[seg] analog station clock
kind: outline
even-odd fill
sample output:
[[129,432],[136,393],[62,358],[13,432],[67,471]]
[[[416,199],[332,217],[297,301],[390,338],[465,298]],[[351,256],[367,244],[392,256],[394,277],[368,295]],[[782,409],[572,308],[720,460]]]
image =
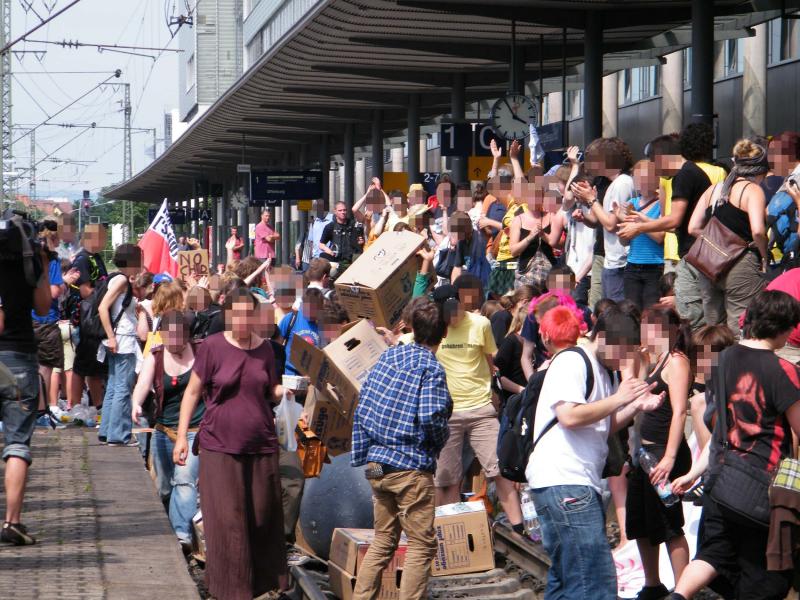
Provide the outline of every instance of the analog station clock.
[[512,93],[498,99],[491,109],[490,120],[492,126],[497,134],[507,140],[520,140],[526,138],[529,134],[529,124],[537,125],[538,113],[533,100],[522,94]]

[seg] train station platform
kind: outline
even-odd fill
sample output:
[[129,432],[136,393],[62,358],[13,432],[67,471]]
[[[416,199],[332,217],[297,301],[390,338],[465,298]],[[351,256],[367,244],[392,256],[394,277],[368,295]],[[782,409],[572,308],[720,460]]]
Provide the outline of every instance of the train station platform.
[[[168,597],[172,600],[196,599],[200,597],[163,508],[137,448],[101,446],[93,429],[70,427],[54,431],[37,428],[33,440],[34,461],[30,471],[22,521],[38,541],[35,546],[19,547],[0,545],[0,597],[21,600],[79,599],[148,600]],[[0,487],[0,505],[5,511],[5,500]],[[0,461],[0,476],[5,469]]]

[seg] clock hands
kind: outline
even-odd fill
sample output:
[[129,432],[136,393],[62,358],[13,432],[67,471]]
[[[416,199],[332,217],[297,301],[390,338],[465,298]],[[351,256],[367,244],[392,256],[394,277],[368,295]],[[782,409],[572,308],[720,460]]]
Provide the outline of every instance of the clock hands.
[[504,103],[511,113],[513,119],[527,125],[528,123],[517,115],[516,113],[511,107],[508,102],[504,97],[503,100]]

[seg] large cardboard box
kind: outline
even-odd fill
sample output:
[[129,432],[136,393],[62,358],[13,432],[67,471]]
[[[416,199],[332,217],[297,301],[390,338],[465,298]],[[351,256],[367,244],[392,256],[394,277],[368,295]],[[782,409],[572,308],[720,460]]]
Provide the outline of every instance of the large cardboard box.
[[[333,534],[329,556],[329,574],[332,591],[342,600],[348,600],[352,597],[356,579],[366,554],[374,538],[374,530],[368,529],[356,529],[336,528]],[[394,557],[384,570],[382,576],[381,591],[378,596],[378,600],[399,600],[399,588],[407,546],[406,536],[402,536]]]
[[357,403],[361,385],[387,346],[382,336],[367,321],[363,320],[353,325],[323,349],[318,348],[296,335],[293,339],[291,354],[292,364],[303,374],[308,376],[312,383],[341,414],[352,423],[353,412]]
[[432,576],[451,575],[486,571],[495,568],[493,546],[487,513],[482,503],[474,502],[463,502],[436,507],[434,526],[438,546],[433,568]]
[[348,269],[337,278],[335,285],[339,302],[352,320],[364,318],[371,320],[376,326],[391,327],[400,319],[402,311],[411,299],[415,279],[418,268],[416,253],[425,241],[424,237],[409,231],[387,232],[378,237],[362,255],[356,259]]
[[334,456],[349,452],[351,448],[352,428],[352,420],[343,415],[336,404],[326,399],[326,397],[313,386],[308,388],[308,390],[304,406],[309,419],[308,426],[327,448],[329,455]]

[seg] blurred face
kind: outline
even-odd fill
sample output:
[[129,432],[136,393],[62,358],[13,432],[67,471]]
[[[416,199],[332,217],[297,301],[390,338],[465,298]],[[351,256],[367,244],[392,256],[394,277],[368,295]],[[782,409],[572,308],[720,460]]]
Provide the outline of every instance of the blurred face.
[[436,190],[436,194],[438,201],[441,206],[445,208],[449,207],[453,199],[450,184],[442,183],[437,186]]
[[466,212],[472,209],[474,205],[472,195],[468,190],[460,190],[457,192],[456,205],[457,210]]
[[99,252],[105,248],[107,240],[107,234],[104,227],[100,227],[99,229],[90,231],[84,234],[83,243],[85,249],[91,253],[95,253]]
[[253,330],[256,335],[266,339],[271,338],[275,331],[275,314],[274,307],[270,304],[266,302],[259,302],[259,304],[255,311],[256,323]]
[[635,189],[639,190],[645,197],[652,198],[659,188],[659,178],[656,174],[655,162],[649,161],[647,162],[639,163],[634,170],[633,175]]
[[378,213],[384,208],[385,204],[385,200],[380,190],[376,189],[370,189],[367,194],[366,204],[367,210]]
[[670,177],[675,175],[680,169],[684,159],[679,155],[673,155],[661,154],[654,157],[655,174],[660,177]]
[[408,195],[408,202],[409,206],[419,204],[423,204],[425,201],[425,194],[423,190],[412,190]]
[[250,300],[242,300],[234,303],[226,313],[226,330],[232,334],[234,338],[241,339],[248,337],[256,325],[255,311]]
[[571,291],[572,287],[572,277],[567,274],[555,274],[547,277],[547,286],[548,290],[552,290]]
[[464,311],[475,311],[480,309],[482,302],[481,294],[479,289],[471,288],[463,288],[458,290],[460,304]]
[[631,345],[615,343],[608,343],[605,334],[601,332],[597,336],[597,349],[596,353],[598,358],[603,365],[612,370],[621,370],[629,361],[633,360],[637,353],[637,349]]
[[189,340],[189,329],[183,325],[174,323],[170,323],[163,326],[161,330],[161,337],[165,347],[171,354],[181,354]]
[[653,322],[643,322],[641,325],[641,338],[642,346],[646,348],[653,354],[659,355],[670,351],[671,347],[671,341],[670,328],[661,323]]
[[74,243],[76,238],[76,233],[75,226],[70,222],[65,221],[59,228],[59,236],[61,240],[68,244]]
[[310,302],[303,302],[302,309],[303,316],[309,321],[314,322],[319,321],[322,313],[323,305],[319,302],[314,301]]
[[697,367],[696,379],[702,383],[710,380],[713,368],[717,366],[718,362],[719,351],[715,350],[710,344],[705,344],[696,346],[696,357]]
[[794,153],[794,149],[790,148],[787,143],[779,139],[774,139],[769,143],[768,150],[768,157],[770,166],[775,175],[786,177],[799,161],[793,159]]

